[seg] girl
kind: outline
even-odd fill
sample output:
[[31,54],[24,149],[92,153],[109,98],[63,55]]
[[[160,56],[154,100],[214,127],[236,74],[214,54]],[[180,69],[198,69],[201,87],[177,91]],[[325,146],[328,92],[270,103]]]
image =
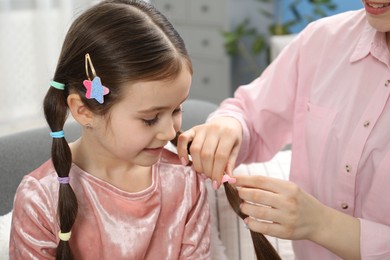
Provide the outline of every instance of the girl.
[[[135,0],[104,1],[89,9],[74,21],[66,36],[53,80],[44,101],[44,111],[53,138],[52,159],[25,177],[18,188],[15,200],[10,245],[11,259],[132,259],[208,259],[210,255],[210,216],[204,179],[190,167],[182,166],[176,155],[165,150],[164,146],[175,137],[181,126],[181,105],[188,97],[192,74],[192,65],[181,38],[164,16],[147,3]],[[68,145],[63,128],[69,111],[83,129],[81,137],[76,141]]]

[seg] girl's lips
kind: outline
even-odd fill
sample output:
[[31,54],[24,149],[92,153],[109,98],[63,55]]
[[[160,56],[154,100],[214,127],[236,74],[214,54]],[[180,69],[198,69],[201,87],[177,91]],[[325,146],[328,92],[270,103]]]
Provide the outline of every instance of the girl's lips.
[[385,3],[370,1],[365,1],[365,8],[367,12],[368,13],[374,15],[379,15],[384,13],[390,10],[390,3]]
[[146,148],[144,149],[145,151],[150,153],[157,154],[161,153],[161,151],[162,151],[164,147],[159,147],[155,148]]

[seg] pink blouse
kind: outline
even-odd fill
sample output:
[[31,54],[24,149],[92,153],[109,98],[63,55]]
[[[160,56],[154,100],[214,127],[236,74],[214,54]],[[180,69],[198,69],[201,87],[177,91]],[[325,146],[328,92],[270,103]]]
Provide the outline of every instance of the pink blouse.
[[[367,23],[364,10],[357,10],[322,19],[308,26],[278,57],[264,72],[262,76],[235,91],[235,99],[227,99],[213,116],[228,115],[239,119],[244,129],[244,137],[239,162],[265,161],[270,159],[286,144],[292,142],[291,180],[328,206],[360,219],[361,230],[360,247],[362,259],[390,259],[390,65],[390,56],[384,33],[378,32]],[[329,251],[309,241],[293,241],[294,249],[298,259],[340,259]]]
[[[151,186],[143,191],[135,193],[125,192],[85,172],[73,164],[70,174],[72,187],[76,194],[79,203],[76,221],[72,229],[72,235],[69,241],[76,259],[210,259],[210,217],[205,182],[204,178],[189,167],[181,165],[176,154],[164,151],[163,156],[159,162],[154,165],[152,170],[153,182]],[[59,183],[51,161],[48,161],[28,175],[24,177],[17,191],[15,199],[11,232],[10,247],[10,259],[53,259],[59,239],[57,234],[59,229],[56,213],[57,207]]]

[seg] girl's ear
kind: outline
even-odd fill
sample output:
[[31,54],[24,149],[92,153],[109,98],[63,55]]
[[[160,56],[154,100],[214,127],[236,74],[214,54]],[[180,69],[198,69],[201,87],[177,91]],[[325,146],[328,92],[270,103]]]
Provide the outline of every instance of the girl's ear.
[[93,119],[94,114],[88,109],[82,101],[79,95],[74,93],[73,94],[69,94],[67,98],[67,103],[71,113],[73,117],[77,122],[83,126],[90,125],[92,125]]

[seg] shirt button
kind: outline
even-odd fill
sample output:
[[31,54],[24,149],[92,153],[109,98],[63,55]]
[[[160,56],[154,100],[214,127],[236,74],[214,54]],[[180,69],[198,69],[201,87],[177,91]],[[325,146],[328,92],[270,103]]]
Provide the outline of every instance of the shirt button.
[[345,168],[348,173],[352,170],[352,167],[351,166],[347,164],[346,166],[345,164]]
[[386,88],[387,87],[390,86],[390,80],[387,80],[385,83]]
[[347,208],[349,207],[347,203],[341,203],[341,205],[340,205],[343,210],[349,209]]
[[370,125],[370,121],[365,121],[364,123],[364,127],[368,127]]

